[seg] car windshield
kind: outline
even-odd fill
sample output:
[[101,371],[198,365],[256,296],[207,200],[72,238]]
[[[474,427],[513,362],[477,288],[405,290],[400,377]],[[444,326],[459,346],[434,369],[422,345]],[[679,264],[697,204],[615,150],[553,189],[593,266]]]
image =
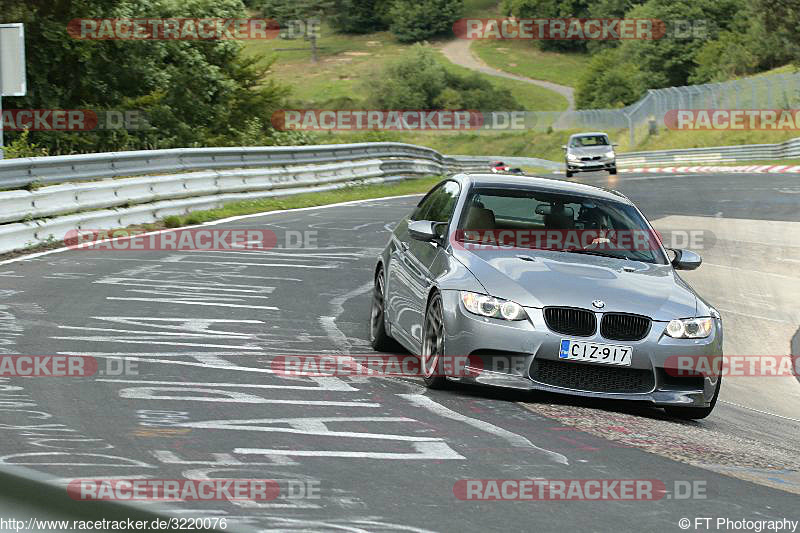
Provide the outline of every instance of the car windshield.
[[569,145],[572,147],[580,147],[603,146],[608,146],[609,144],[608,138],[604,135],[591,135],[587,136],[573,137]]
[[658,238],[644,219],[634,207],[625,203],[587,196],[519,189],[478,188],[471,191],[463,209],[456,235],[456,240],[528,248],[546,249],[572,253],[585,253],[660,264],[666,263]]

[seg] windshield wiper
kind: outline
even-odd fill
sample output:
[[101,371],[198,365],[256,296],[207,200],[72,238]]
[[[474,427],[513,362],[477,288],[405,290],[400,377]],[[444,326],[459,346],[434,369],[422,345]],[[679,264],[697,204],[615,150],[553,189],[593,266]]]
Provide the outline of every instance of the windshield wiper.
[[583,254],[614,258],[618,259],[631,260],[631,258],[627,256],[623,255],[618,255],[604,252],[592,249],[561,249],[560,252],[571,253]]

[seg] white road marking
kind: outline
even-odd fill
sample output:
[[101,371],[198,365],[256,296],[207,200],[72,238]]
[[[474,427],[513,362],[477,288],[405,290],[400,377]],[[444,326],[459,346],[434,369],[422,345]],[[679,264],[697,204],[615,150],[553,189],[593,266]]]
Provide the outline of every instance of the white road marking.
[[[253,384],[229,383],[222,383],[182,382],[162,381],[140,380],[106,379],[97,379],[98,382],[124,383],[128,384],[153,385],[201,387],[247,388],[270,389],[319,391],[324,390],[328,391],[335,390],[328,387],[325,388],[313,386],[283,385]],[[343,385],[334,389],[346,392],[356,392],[358,390],[337,379],[337,381]],[[328,378],[311,377],[312,380],[321,380]]]
[[[248,393],[195,387],[131,387],[119,390],[118,394],[122,398],[131,399],[180,401],[192,401],[222,403],[259,404],[270,404],[316,406],[351,407],[358,407],[377,408],[382,404],[367,402],[361,400],[347,401],[311,400],[286,400],[265,398]],[[206,396],[189,396],[160,394],[172,392],[208,394],[223,395],[218,397]],[[205,427],[203,426],[186,426],[194,423],[175,424],[175,427]],[[252,431],[272,431],[266,429],[262,430],[247,428]],[[237,426],[231,429],[242,429]],[[276,432],[283,432],[279,428]]]
[[456,452],[444,442],[430,441],[432,442],[413,442],[412,446],[418,451],[416,453],[382,452],[343,451],[327,450],[296,450],[274,449],[244,448],[235,448],[234,453],[245,455],[284,455],[302,457],[326,457],[349,458],[362,458],[386,460],[462,460],[467,459]]
[[562,454],[536,446],[527,438],[485,421],[467,416],[452,410],[434,401],[430,398],[421,394],[397,394],[401,397],[420,407],[424,408],[437,415],[469,425],[487,433],[500,437],[510,443],[513,447],[524,448],[531,448],[544,453],[560,464],[568,465],[570,461]]
[[130,278],[120,278],[111,277],[93,281],[96,284],[105,284],[141,287],[146,284],[152,284],[152,289],[171,288],[186,290],[194,290],[207,291],[210,289],[221,292],[264,293],[268,294],[274,292],[275,287],[222,283],[209,281],[205,285],[201,286],[177,284],[173,281],[154,279]]
[[[179,423],[175,427],[228,430],[309,435],[380,440],[419,442],[441,442],[441,438],[433,437],[347,431],[335,431],[328,429],[327,423],[336,422],[418,422],[417,420],[405,417],[308,417],[304,418],[275,418],[232,420],[214,420]],[[278,427],[279,424],[292,427]],[[265,424],[259,426],[253,424]]]
[[749,407],[735,403],[721,400],[717,400],[721,403],[729,405],[751,411],[787,420],[795,422],[800,423],[800,419],[793,418],[772,413],[765,411]]
[[218,307],[257,309],[278,311],[280,308],[273,306],[259,306],[236,304],[222,303],[204,302],[188,301],[176,299],[156,298],[143,298],[121,297],[106,297],[107,300],[126,301],[138,301],[156,303],[165,303],[187,305],[192,305]]
[[[132,344],[153,344],[173,346],[185,346],[205,348],[235,349],[240,350],[250,350],[261,351],[262,347],[256,346],[195,343],[170,342],[160,338],[155,338],[152,340],[141,340],[127,339],[123,337],[85,336],[53,336],[52,339],[94,342],[108,342]],[[129,358],[131,360],[141,360],[154,362],[158,361],[153,359]]]

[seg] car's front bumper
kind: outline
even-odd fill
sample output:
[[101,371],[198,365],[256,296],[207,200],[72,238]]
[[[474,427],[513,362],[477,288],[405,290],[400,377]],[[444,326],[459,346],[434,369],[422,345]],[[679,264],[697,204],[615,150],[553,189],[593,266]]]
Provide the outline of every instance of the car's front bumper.
[[[558,393],[599,398],[643,401],[662,406],[707,407],[713,398],[718,378],[708,377],[676,377],[664,368],[673,364],[676,356],[722,356],[722,329],[719,321],[710,337],[703,339],[673,339],[663,334],[666,323],[653,321],[648,335],[640,341],[630,342],[604,339],[597,331],[592,337],[573,337],[553,332],[548,329],[541,309],[525,308],[530,320],[512,322],[481,317],[470,313],[464,309],[457,291],[443,291],[445,315],[445,349],[449,356],[469,356],[475,375],[455,378],[462,381],[495,386],[546,391]],[[561,339],[571,339],[610,344],[631,346],[633,350],[631,366],[625,367],[563,360],[558,357]],[[550,369],[556,368],[560,372],[578,371],[584,374],[602,373],[604,380],[613,379],[616,372],[642,377],[645,388],[638,387],[621,392],[617,389],[605,390],[597,382],[591,387],[566,387],[545,378],[535,370],[546,366]],[[575,365],[568,367],[553,365]]]
[[566,161],[566,169],[572,172],[584,172],[610,170],[616,168],[616,161],[614,157],[609,159],[605,159],[590,161]]

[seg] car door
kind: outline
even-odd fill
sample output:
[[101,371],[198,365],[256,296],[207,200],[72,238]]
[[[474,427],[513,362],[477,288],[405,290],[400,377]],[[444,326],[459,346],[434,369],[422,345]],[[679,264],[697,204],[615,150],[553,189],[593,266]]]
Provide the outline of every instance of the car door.
[[442,253],[439,245],[435,243],[418,241],[409,237],[407,227],[409,222],[417,220],[427,220],[444,223],[440,227],[443,236],[447,234],[447,224],[451,218],[460,193],[460,184],[451,180],[446,180],[433,189],[420,203],[415,211],[400,223],[394,235],[387,294],[392,294],[387,304],[392,325],[392,333],[416,347],[420,345],[424,309],[429,288],[433,280],[430,269],[438,253]]

